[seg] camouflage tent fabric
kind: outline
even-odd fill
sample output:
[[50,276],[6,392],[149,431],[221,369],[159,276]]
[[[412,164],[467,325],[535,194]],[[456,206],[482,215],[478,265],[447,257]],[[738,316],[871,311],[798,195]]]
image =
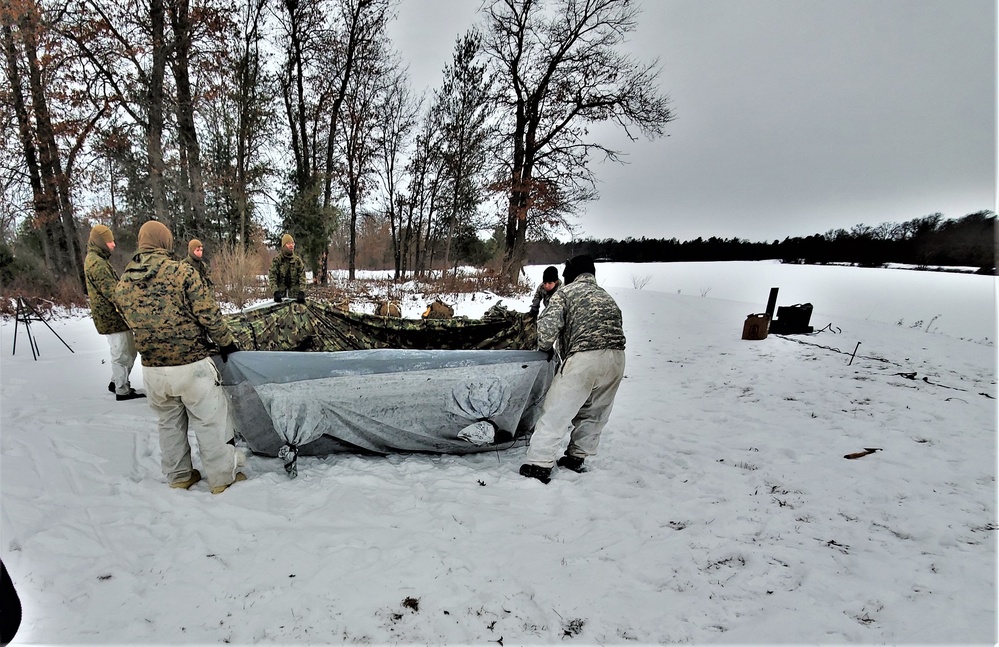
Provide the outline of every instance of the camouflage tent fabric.
[[510,310],[497,303],[479,319],[463,318],[413,320],[342,311],[328,303],[309,301],[305,304],[290,302],[265,305],[228,316],[227,321],[241,350],[345,351],[383,348],[437,350],[501,350],[508,349],[531,350],[536,348],[536,324],[522,313]]
[[478,321],[467,318],[411,320],[344,312],[323,303],[285,303],[250,309],[226,318],[241,351],[229,356],[228,362],[220,365],[238,433],[255,453],[284,458],[287,473],[296,475],[298,455],[321,456],[338,452],[394,453],[399,452],[470,453],[523,445],[534,425],[555,370],[545,354],[534,350],[536,330],[531,319],[497,304]]

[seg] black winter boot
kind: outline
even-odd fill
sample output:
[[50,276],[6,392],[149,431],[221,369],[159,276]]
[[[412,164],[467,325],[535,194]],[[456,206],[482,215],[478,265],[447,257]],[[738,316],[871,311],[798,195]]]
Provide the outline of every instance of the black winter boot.
[[140,398],[145,398],[146,395],[138,392],[131,388],[128,393],[123,395],[120,394],[116,394],[116,401],[125,401]]
[[110,381],[108,385],[108,391],[112,393],[116,393],[116,387],[114,381]]
[[545,484],[549,483],[551,479],[550,476],[553,468],[546,468],[541,466],[530,464],[523,464],[520,468],[519,473],[523,476],[536,479]]
[[564,455],[557,460],[557,465],[578,473],[584,472],[583,467],[584,459],[567,455]]

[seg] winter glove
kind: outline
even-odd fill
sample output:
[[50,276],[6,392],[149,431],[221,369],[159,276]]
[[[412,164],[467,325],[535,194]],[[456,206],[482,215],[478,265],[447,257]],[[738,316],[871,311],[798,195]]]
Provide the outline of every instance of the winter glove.
[[301,304],[305,304],[305,292],[303,291],[298,291],[296,299],[297,303]]
[[274,302],[277,303],[281,303],[284,297],[284,292],[282,291],[275,291],[274,294]]
[[221,347],[219,353],[224,363],[227,362],[227,359],[230,354],[237,352],[240,350],[234,342]]
[[554,348],[551,348],[547,350],[547,360],[548,362],[552,362],[555,356],[555,352]]

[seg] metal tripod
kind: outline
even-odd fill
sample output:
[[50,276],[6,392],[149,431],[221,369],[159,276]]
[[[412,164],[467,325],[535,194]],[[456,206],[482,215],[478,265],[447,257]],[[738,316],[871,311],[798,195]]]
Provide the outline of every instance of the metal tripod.
[[53,334],[69,349],[71,353],[75,352],[52,328],[28,302],[24,301],[23,297],[18,296],[15,317],[15,329],[12,354],[16,354],[17,334],[19,324],[23,324],[26,332],[33,357],[36,362],[40,353],[38,349],[37,342],[31,330],[31,321],[34,320],[44,323]]

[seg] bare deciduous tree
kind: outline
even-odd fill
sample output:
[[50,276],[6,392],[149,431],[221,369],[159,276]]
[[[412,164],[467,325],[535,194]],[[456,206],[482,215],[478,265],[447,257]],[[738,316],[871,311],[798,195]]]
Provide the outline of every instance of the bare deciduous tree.
[[63,36],[73,42],[87,63],[83,71],[94,94],[126,114],[143,131],[146,167],[142,176],[148,185],[152,212],[145,214],[135,214],[137,220],[143,221],[152,217],[172,226],[174,222],[167,197],[164,139],[167,113],[166,75],[170,45],[167,36],[164,0],[149,0],[148,5],[104,0],[82,0],[67,6],[65,26],[61,31]]
[[[176,114],[180,170],[181,202],[185,216],[182,222],[176,224],[174,234],[182,240],[191,236],[204,235],[207,229],[205,206],[205,185],[201,159],[201,152],[195,120],[196,95],[192,85],[192,65],[197,63],[192,60],[197,54],[195,38],[204,35],[196,33],[197,19],[192,20],[190,0],[167,0],[165,8],[171,27],[171,55],[169,60],[172,69],[176,95]],[[201,7],[201,12],[207,12],[207,8]]]
[[385,51],[382,56],[369,56],[365,64],[353,75],[344,95],[339,123],[340,135],[336,140],[340,161],[337,171],[337,177],[346,197],[350,221],[349,231],[348,278],[353,281],[356,275],[357,223],[361,204],[371,190],[378,150],[376,131],[379,113],[392,79],[397,73],[394,63]]
[[433,249],[433,236],[435,220],[443,180],[442,161],[439,144],[440,137],[431,120],[427,115],[416,138],[413,153],[407,168],[408,176],[410,180],[409,191],[405,201],[406,223],[402,238],[403,258],[403,267],[411,267],[419,277],[431,266],[429,250]]
[[68,278],[83,288],[83,255],[77,229],[71,191],[74,164],[78,153],[104,111],[102,107],[75,119],[54,112],[52,96],[56,94],[55,86],[60,85],[58,92],[69,106],[75,93],[68,87],[64,54],[53,40],[55,29],[36,0],[6,1],[0,8],[0,27],[10,102],[17,126],[22,157],[33,199],[33,224],[39,232],[46,265],[58,277]]
[[579,202],[595,198],[594,178],[587,165],[592,153],[617,161],[621,153],[591,139],[588,125],[604,122],[617,124],[633,139],[632,128],[651,138],[660,136],[674,116],[668,105],[668,98],[657,93],[658,62],[641,63],[619,50],[627,35],[635,29],[639,9],[631,0],[560,0],[546,4],[535,0],[489,0],[484,9],[486,20],[485,48],[500,83],[499,101],[506,118],[502,184],[507,200],[504,270],[511,283],[517,280],[523,264],[524,246],[532,215],[571,211]]
[[292,207],[286,211],[286,225],[303,236],[306,256],[324,283],[327,275],[326,254],[337,211],[333,188],[336,177],[336,151],[344,147],[337,141],[342,132],[342,114],[353,87],[364,87],[369,81],[356,79],[377,69],[377,60],[384,47],[385,29],[392,16],[392,0],[284,0],[284,11],[280,14],[284,28],[281,40],[285,55],[282,76],[282,91],[294,158]]
[[215,44],[216,55],[209,66],[204,60],[202,113],[205,155],[205,177],[208,220],[216,238],[249,248],[252,242],[257,200],[263,193],[265,182],[272,171],[267,149],[275,129],[273,122],[277,97],[275,79],[264,68],[261,53],[265,0],[243,0],[219,17],[225,21]]
[[417,124],[422,101],[413,95],[404,71],[399,69],[390,80],[377,115],[376,136],[380,160],[378,172],[381,182],[380,204],[389,224],[395,278],[400,279],[404,271],[403,263],[406,227],[404,222],[407,212],[401,191],[404,175],[403,157],[410,143],[411,135]]

